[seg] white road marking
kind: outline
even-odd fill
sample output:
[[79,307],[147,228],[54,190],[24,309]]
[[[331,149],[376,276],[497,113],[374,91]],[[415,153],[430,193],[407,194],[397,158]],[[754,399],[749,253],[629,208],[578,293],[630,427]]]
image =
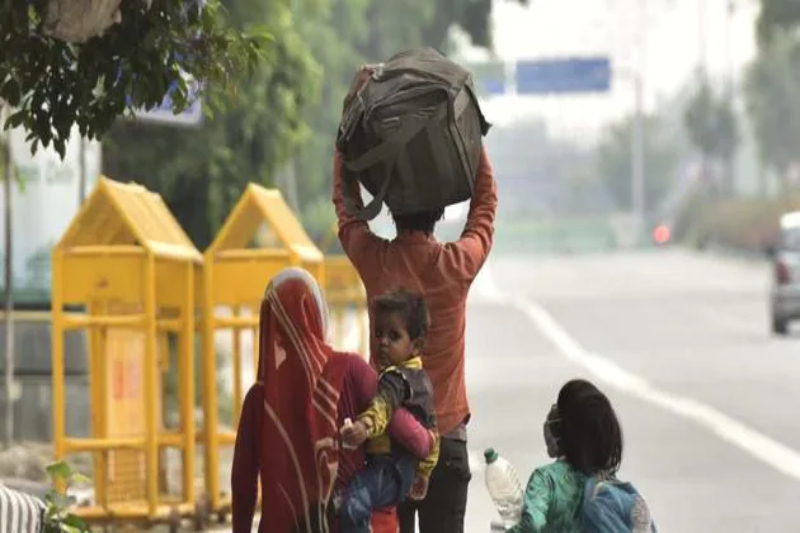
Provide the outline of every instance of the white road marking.
[[541,306],[532,302],[503,298],[506,302],[523,312],[555,346],[565,358],[585,368],[603,382],[633,397],[661,408],[683,418],[693,421],[707,430],[785,475],[800,480],[800,453],[709,406],[691,398],[663,391],[649,384],[646,380],[623,369],[611,360],[589,352],[575,339]]
[[[545,308],[531,301],[517,299],[502,293],[493,281],[488,263],[481,272],[483,279],[473,285],[476,299],[507,305],[518,309],[532,321],[545,337],[549,339],[563,357],[584,368],[599,379],[617,390],[695,423],[723,440],[740,449],[785,475],[800,480],[800,452],[793,449],[740,422],[712,407],[692,398],[675,394],[656,388],[645,379],[625,370],[612,360],[590,352],[571,336]],[[478,452],[472,452],[470,464],[483,465]]]

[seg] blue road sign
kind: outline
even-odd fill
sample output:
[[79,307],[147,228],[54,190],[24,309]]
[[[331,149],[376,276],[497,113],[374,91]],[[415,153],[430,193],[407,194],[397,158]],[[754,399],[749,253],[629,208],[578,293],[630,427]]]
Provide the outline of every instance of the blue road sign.
[[516,79],[517,93],[522,94],[586,93],[609,91],[611,82],[611,68],[610,59],[603,57],[586,57],[582,58],[572,58],[529,60],[518,61],[516,65]]
[[465,68],[471,71],[475,86],[476,92],[481,96],[503,95],[507,93],[508,89],[508,82],[506,78],[506,66],[504,62],[495,60],[490,60],[464,64]]
[[506,94],[506,85],[505,80],[499,79],[483,79],[477,85],[478,94],[493,95],[501,95]]

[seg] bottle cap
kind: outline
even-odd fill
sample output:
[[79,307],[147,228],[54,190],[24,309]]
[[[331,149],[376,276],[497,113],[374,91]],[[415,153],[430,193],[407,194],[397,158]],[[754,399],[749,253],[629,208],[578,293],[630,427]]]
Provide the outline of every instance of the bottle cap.
[[486,462],[486,464],[491,464],[497,460],[499,456],[497,452],[493,448],[489,448],[485,450],[484,455]]

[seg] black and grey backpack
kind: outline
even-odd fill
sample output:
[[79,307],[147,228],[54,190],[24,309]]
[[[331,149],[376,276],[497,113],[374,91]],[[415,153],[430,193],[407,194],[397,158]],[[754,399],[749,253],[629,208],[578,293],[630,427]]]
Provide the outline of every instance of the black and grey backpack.
[[394,215],[399,215],[436,210],[471,198],[482,147],[482,138],[490,129],[480,110],[470,73],[435,50],[426,48],[405,51],[397,54],[379,66],[345,109],[337,137],[337,146],[344,156],[343,178],[346,182],[359,181],[374,198],[366,207],[357,210],[351,196],[345,195],[346,204],[351,214],[364,221],[378,216],[384,201]]

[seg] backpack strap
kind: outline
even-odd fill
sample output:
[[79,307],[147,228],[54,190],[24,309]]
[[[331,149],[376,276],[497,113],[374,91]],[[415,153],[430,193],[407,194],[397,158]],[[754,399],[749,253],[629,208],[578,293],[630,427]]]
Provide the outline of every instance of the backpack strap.
[[448,94],[447,99],[439,104],[431,115],[426,120],[409,120],[390,138],[369,150],[353,161],[346,161],[345,165],[348,170],[357,173],[361,172],[379,163],[394,159],[407,143],[416,135],[434,121],[438,121],[446,117],[448,112],[452,107],[452,97]]
[[344,189],[343,199],[347,213],[357,219],[363,221],[373,220],[379,214],[383,202],[387,194],[392,175],[394,164],[387,165],[386,176],[383,181],[381,188],[372,200],[365,206],[360,209],[357,205],[356,200],[353,196],[351,182],[358,184],[358,180],[354,178],[348,173],[343,173],[342,177],[348,185]]

